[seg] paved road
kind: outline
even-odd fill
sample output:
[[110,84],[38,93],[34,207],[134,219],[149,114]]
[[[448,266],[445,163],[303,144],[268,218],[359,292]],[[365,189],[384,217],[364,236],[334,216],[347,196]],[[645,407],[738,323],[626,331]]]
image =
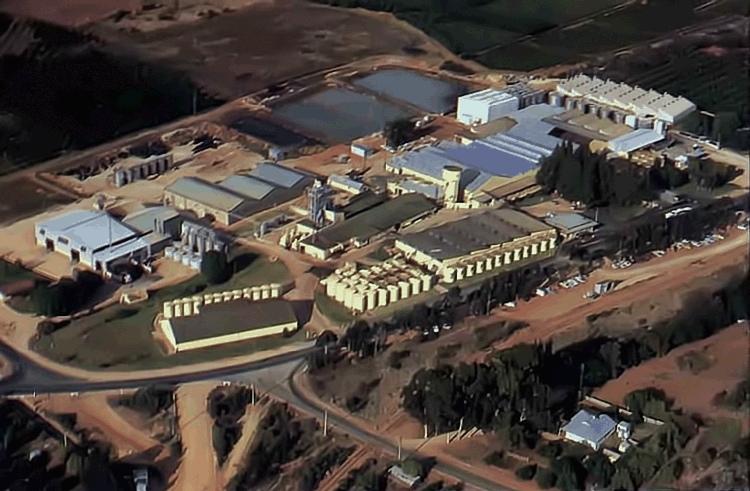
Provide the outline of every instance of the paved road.
[[[263,393],[268,393],[313,416],[322,421],[324,417],[324,409],[320,407],[316,401],[308,399],[293,383],[293,375],[305,365],[299,362],[289,362],[264,372],[265,377],[259,377],[258,373],[233,376],[227,379],[247,384],[253,383]],[[395,456],[398,452],[397,446],[389,440],[358,425],[355,418],[345,418],[328,412],[328,420],[329,428],[345,433],[365,443]],[[501,486],[491,480],[484,478],[473,473],[438,460],[433,470],[449,476],[474,488],[489,491],[515,491]],[[417,452],[406,453],[410,457],[429,458],[434,456]]]
[[0,395],[19,395],[39,393],[89,392],[141,387],[153,383],[176,384],[215,379],[223,379],[229,376],[251,372],[260,371],[290,362],[297,362],[319,348],[312,347],[258,361],[249,362],[241,365],[220,368],[178,375],[150,377],[144,372],[144,378],[122,381],[94,382],[62,375],[42,367],[14,350],[0,341],[0,354],[12,363],[16,371],[10,378],[0,383]]

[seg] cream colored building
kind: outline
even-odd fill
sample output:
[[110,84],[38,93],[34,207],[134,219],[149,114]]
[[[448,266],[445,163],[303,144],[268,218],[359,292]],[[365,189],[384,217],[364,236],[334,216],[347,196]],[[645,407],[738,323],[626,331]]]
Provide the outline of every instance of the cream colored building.
[[289,302],[281,299],[270,299],[253,302],[245,299],[222,301],[202,305],[197,312],[194,308],[197,302],[193,298],[172,304],[173,314],[180,310],[180,316],[173,315],[169,318],[163,317],[159,324],[159,328],[174,352],[179,352],[203,348],[292,332],[298,328],[298,320]]
[[325,287],[327,296],[342,304],[347,308],[356,312],[363,312],[388,305],[430,290],[434,286],[436,278],[433,273],[426,272],[415,266],[409,264],[401,257],[393,257],[377,265],[359,270],[354,263],[349,263],[320,282]]
[[441,282],[452,283],[547,252],[557,246],[557,233],[555,229],[521,212],[508,208],[499,208],[471,215],[467,217],[416,233],[407,234],[396,240],[395,248],[403,252],[406,257],[440,276]]

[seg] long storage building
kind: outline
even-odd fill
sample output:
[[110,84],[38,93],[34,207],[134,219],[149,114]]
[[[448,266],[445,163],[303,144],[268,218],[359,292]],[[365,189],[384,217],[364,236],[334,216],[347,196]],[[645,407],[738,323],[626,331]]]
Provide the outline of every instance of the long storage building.
[[465,218],[451,222],[416,233],[406,234],[396,240],[395,248],[403,252],[405,256],[430,271],[437,273],[443,282],[450,283],[510,264],[548,251],[556,247],[557,233],[554,228],[539,221],[521,212],[508,208],[499,208],[471,215]]

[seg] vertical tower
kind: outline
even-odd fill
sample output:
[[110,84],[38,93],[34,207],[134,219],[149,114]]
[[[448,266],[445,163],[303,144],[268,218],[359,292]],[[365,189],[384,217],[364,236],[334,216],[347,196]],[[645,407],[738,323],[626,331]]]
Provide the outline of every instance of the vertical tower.
[[324,211],[329,208],[331,198],[330,197],[330,190],[319,180],[315,180],[314,184],[308,189],[308,207],[310,219],[318,226],[324,225],[325,220]]
[[443,167],[443,171],[442,175],[445,187],[445,201],[451,203],[455,203],[460,201],[460,181],[462,169],[461,167],[454,165],[448,165]]

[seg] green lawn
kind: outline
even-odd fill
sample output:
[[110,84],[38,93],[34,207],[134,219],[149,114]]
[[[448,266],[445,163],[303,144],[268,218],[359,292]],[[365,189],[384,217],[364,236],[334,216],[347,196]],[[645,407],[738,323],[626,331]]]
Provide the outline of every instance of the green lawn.
[[335,325],[340,326],[348,323],[354,320],[355,317],[341,304],[330,298],[322,291],[315,291],[315,303],[321,314],[327,318]]
[[[133,305],[118,305],[76,320],[52,334],[35,341],[32,346],[34,350],[55,361],[90,369],[154,369],[217,359],[271,349],[287,343],[290,339],[272,338],[256,340],[186,353],[164,356],[153,338],[153,322],[164,301],[205,292],[214,292],[288,280],[290,274],[282,262],[271,263],[268,258],[243,251],[238,254],[241,269],[229,280],[223,284],[207,286],[200,274],[179,284],[152,292],[147,300]],[[301,340],[302,334],[296,334],[293,339]]]

